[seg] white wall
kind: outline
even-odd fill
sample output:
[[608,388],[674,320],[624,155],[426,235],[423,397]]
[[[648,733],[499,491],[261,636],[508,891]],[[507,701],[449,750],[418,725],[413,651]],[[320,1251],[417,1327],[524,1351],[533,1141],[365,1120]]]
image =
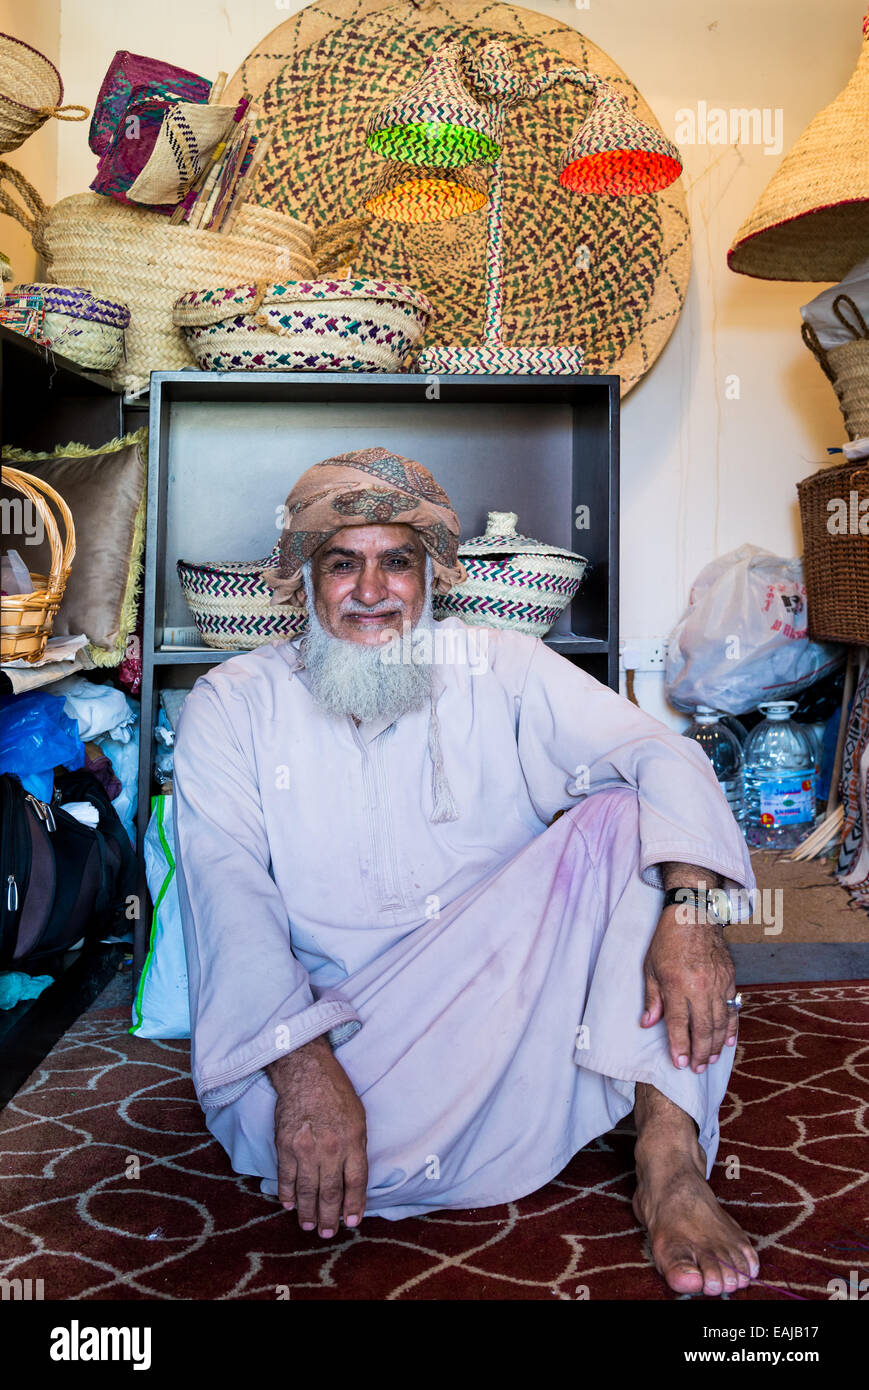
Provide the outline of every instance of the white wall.
[[[709,559],[747,540],[790,555],[801,550],[795,481],[817,469],[827,445],[841,443],[845,434],[832,389],[799,339],[799,308],[819,287],[766,283],[735,275],[726,268],[725,250],[781,160],[760,147],[683,146],[685,181],[693,232],[694,265],[681,321],[655,367],[624,403],[622,421],[622,525],[621,626],[625,636],[666,635],[681,612],[693,577]],[[673,136],[679,109],[706,106],[782,109],[784,151],[790,148],[813,115],[840,92],[857,62],[865,0],[659,0],[652,6],[644,0],[538,0],[528,6],[582,30],[626,71]],[[271,0],[61,0],[58,57],[68,100],[92,104],[100,81],[116,48],[153,53],[212,77],[221,67],[231,75],[256,42],[301,5],[279,6]],[[56,189],[45,172],[42,193],[51,199],[86,189],[96,164],[86,142],[86,125],[68,125],[41,132],[20,154],[29,158],[37,140],[56,139],[60,159]],[[50,28],[59,0],[31,0],[14,8]],[[655,676],[640,678],[639,698],[656,712],[662,712]],[[740,399],[725,400],[724,379],[733,373],[740,378]],[[27,39],[26,27],[17,18],[3,25]],[[0,222],[0,244],[8,243],[6,219]]]

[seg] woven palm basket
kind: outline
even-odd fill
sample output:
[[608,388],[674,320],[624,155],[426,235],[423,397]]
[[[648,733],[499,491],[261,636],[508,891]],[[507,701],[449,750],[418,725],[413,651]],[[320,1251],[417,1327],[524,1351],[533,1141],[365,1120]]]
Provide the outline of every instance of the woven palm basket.
[[869,244],[869,10],[863,22],[863,44],[857,68],[843,92],[814,118],[785,158],[746,221],[741,226],[728,253],[728,264],[733,271],[764,279],[836,283],[866,255]]
[[89,108],[77,105],[60,106],[63,96],[63,85],[58,70],[41,52],[11,35],[0,33],[0,153],[7,153],[16,149],[51,117],[67,120],[85,120],[90,114]]
[[36,282],[16,286],[11,294],[39,294],[43,298],[45,310],[41,338],[52,350],[87,368],[110,373],[124,354],[124,332],[130,321],[130,312],[127,306],[99,298],[80,287],[68,287]]
[[276,568],[280,559],[278,541],[267,559],[254,562],[199,562],[177,561],[177,571],[185,599],[206,646],[223,650],[249,650],[275,639],[287,639],[306,631],[307,617],[304,611],[284,605],[271,606],[272,591],[266,586],[261,573],[263,569]]
[[869,644],[869,511],[859,509],[869,496],[869,463],[862,461],[823,469],[797,484],[804,542],[803,562],[807,595],[808,635],[817,641]]
[[549,631],[578,590],[587,566],[586,559],[569,551],[520,535],[517,530],[517,513],[492,511],[488,513],[486,533],[460,545],[458,551],[469,578],[443,595],[433,595],[433,610],[438,619],[454,614],[469,624],[517,630],[540,637]]
[[[660,129],[647,103],[611,59],[575,29],[546,15],[500,3],[473,3],[468,0],[319,0],[283,22],[260,42],[228,84],[223,100],[231,101],[250,91],[261,126],[274,122],[277,134],[253,186],[256,200],[318,225],[359,216],[382,163],[364,139],[368,118],[422,75],[427,60],[450,36],[474,44],[500,38],[516,66],[531,72],[568,64],[585,68],[612,83],[641,119]],[[625,199],[577,195],[558,185],[563,153],[592,99],[572,84],[557,84],[539,99],[510,110],[504,141],[504,341],[515,345],[578,344],[584,352],[584,372],[619,373],[623,395],[646,373],[666,343],[681,312],[690,270],[690,232],[681,180],[660,193]],[[361,233],[353,274],[416,286],[436,307],[424,346],[480,343],[485,313],[486,209],[444,222],[410,226],[369,218]]]
[[296,218],[246,205],[240,211],[233,233],[225,234],[171,225],[164,215],[126,206],[110,198],[89,192],[62,199],[41,219],[40,240],[44,240],[48,280],[58,284],[84,286],[99,295],[126,302],[132,311],[124,361],[113,370],[113,379],[132,392],[147,388],[151,370],[176,370],[195,365],[181,330],[174,325],[172,314],[175,299],[193,284],[233,284],[250,280],[280,280],[313,277],[318,273],[311,257],[313,233]]
[[343,279],[242,286],[189,292],[177,300],[174,314],[200,367],[206,370],[301,370],[400,371],[423,336],[433,308],[426,299],[410,287],[378,281]]
[[[59,608],[75,554],[75,532],[72,514],[61,496],[43,480],[15,468],[3,467],[3,482],[16,491],[34,508],[41,520],[48,538],[51,556],[51,573],[47,576],[31,572],[33,592],[24,595],[6,594],[2,596],[2,621],[0,625],[0,662],[9,662],[22,659],[30,663],[39,661],[44,654],[46,643],[52,632],[54,618]],[[57,509],[64,527],[64,540],[51,506]]]
[[[824,349],[811,325],[804,322],[802,326],[803,340],[817,360],[833,386],[839,402],[849,438],[853,440],[869,437],[869,326],[852,298],[843,293],[834,298],[833,309],[840,321],[853,334],[853,341],[829,349]],[[866,601],[869,608],[869,596]]]

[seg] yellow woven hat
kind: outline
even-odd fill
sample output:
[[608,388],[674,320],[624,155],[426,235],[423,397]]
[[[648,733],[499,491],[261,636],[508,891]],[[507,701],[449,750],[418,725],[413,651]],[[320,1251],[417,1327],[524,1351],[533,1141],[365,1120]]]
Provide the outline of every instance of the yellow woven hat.
[[869,244],[869,10],[863,22],[863,45],[857,68],[843,92],[814,118],[784,160],[736,237],[728,253],[728,264],[733,271],[763,279],[821,282],[838,282],[866,255]]

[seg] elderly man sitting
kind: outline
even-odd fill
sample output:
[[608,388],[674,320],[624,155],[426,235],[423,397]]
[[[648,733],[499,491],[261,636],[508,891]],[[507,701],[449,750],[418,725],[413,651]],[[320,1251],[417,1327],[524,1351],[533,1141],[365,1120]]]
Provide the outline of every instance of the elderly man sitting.
[[637,1133],[635,1214],[648,1229],[654,1262],[674,1291],[715,1294],[746,1286],[759,1264],[747,1237],[716,1202],[707,1184],[719,1140],[718,1120],[738,1037],[734,971],[710,887],[754,887],[745,844],[703,751],[600,684],[533,636],[432,618],[431,595],[465,578],[457,556],[459,524],[447,496],[426,469],[383,448],[323,460],[303,474],[287,500],[274,601],[307,606],[307,634],[235,657],[199,678],[182,711],[175,751],[175,833],[191,999],[193,1077],[209,1126],[238,1172],[261,1176],[261,1186],[324,1238],[360,1222],[364,1212],[394,1220],[447,1208],[475,1208],[519,1198],[547,1184],[580,1149],[634,1110]]

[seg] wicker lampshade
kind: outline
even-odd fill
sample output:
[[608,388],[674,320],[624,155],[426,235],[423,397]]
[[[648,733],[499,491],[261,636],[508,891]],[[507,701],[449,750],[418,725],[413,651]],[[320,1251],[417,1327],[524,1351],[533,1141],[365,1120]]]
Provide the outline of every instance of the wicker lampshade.
[[423,75],[417,83],[378,111],[367,125],[367,143],[371,149],[389,158],[431,167],[456,168],[478,160],[493,161],[500,156],[501,124],[497,110],[477,103],[463,81],[460,66],[461,44],[449,43],[444,45],[428,60]]
[[869,244],[869,11],[863,21],[863,45],[857,68],[843,92],[814,118],[783,161],[751,213],[738,232],[728,254],[728,264],[733,271],[762,279],[836,283],[867,255]]
[[431,168],[389,161],[378,175],[365,202],[366,210],[375,216],[402,223],[436,222],[476,211],[486,205],[488,181],[483,169],[474,166],[458,169]]
[[566,151],[559,180],[562,186],[576,192],[617,196],[657,192],[667,187],[681,174],[682,166],[678,150],[666,136],[638,119],[621,100],[608,91],[601,91],[595,97],[588,114]]

